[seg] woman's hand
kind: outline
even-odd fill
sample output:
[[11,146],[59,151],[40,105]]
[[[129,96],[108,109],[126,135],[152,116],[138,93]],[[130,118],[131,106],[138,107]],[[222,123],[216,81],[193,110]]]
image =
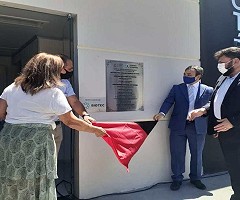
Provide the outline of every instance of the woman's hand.
[[106,132],[103,128],[99,127],[96,127],[95,135],[98,137],[101,137],[105,135],[106,133]]
[[95,119],[90,116],[86,115],[83,117],[83,120],[90,124],[92,124],[92,122],[97,121]]

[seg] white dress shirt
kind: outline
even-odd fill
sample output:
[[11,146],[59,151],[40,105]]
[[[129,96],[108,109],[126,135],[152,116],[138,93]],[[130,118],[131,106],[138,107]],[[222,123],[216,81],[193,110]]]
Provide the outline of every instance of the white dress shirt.
[[234,77],[227,77],[221,85],[217,91],[214,99],[214,114],[217,119],[221,119],[221,106],[224,98],[229,88],[235,79],[238,75],[237,73]]
[[[194,106],[198,90],[200,82],[199,81],[193,84],[187,84],[189,99],[189,110],[188,112],[192,111],[193,109],[194,111]],[[193,97],[192,102],[190,102],[190,98],[192,97],[190,97],[191,93],[190,95],[190,89],[191,91],[190,87],[192,87],[193,91]]]

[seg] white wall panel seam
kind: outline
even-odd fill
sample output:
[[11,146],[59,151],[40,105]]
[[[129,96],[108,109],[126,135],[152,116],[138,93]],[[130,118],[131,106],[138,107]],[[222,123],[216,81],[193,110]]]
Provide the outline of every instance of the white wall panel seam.
[[82,46],[77,46],[78,49],[83,50],[89,50],[103,52],[117,53],[121,54],[125,54],[137,56],[154,57],[160,58],[175,59],[184,60],[195,61],[199,61],[200,58],[177,57],[173,56],[164,55],[152,54],[141,52],[135,52],[120,50],[108,49],[102,48],[98,48]]

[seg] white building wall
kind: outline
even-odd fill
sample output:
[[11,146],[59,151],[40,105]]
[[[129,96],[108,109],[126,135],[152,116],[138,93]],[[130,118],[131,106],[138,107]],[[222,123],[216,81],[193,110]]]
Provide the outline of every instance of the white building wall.
[[[25,0],[13,0],[11,1],[0,1],[0,5],[4,4],[22,8],[55,13],[61,12],[77,14],[77,34],[78,44],[74,44],[78,50],[79,91],[80,97],[106,97],[105,87],[106,83],[105,64],[105,59],[138,62],[144,62],[144,111],[118,112],[107,112],[91,113],[91,115],[99,121],[120,121],[151,120],[153,115],[158,112],[159,107],[173,85],[182,81],[183,70],[190,64],[199,64],[200,52],[199,0],[120,0],[43,0],[39,1]],[[138,152],[133,158],[129,166],[130,170],[129,174],[114,156],[110,147],[106,145],[104,141],[89,134],[81,133],[76,141],[79,146],[75,161],[77,168],[75,175],[77,196],[82,199],[113,193],[124,192],[146,187],[157,183],[171,180],[171,174],[168,137],[169,131],[167,127],[169,114],[164,120],[159,122]],[[188,178],[189,168],[189,155],[188,153],[185,177]]]

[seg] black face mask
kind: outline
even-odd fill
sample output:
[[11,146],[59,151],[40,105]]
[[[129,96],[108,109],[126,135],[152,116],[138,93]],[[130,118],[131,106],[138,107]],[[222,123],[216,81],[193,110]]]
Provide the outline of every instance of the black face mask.
[[223,74],[223,76],[229,76],[234,70],[232,63],[232,61],[229,63],[231,63],[230,67],[227,68],[228,71]]
[[70,79],[72,77],[73,73],[73,71],[71,72],[66,71],[66,73],[64,74],[61,73],[61,79]]

